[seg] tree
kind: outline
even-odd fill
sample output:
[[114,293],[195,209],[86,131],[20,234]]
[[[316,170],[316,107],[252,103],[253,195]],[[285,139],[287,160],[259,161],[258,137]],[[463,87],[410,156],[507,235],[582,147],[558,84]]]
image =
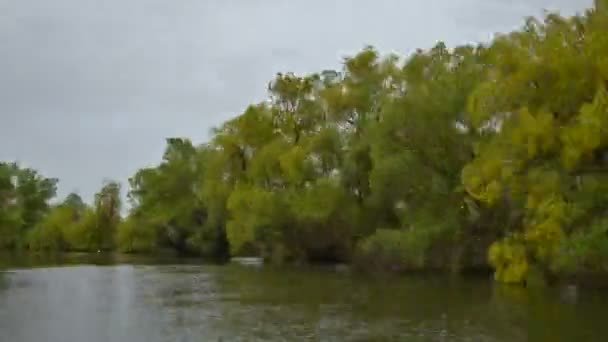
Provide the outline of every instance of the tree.
[[49,209],[49,200],[55,196],[57,179],[45,178],[36,171],[28,168],[21,168],[15,163],[0,163],[0,248],[19,248],[24,246],[27,233],[43,219]]
[[604,157],[606,145],[607,81],[604,56],[608,51],[608,45],[604,33],[608,26],[608,15],[602,2],[597,2],[597,7],[583,16],[566,18],[550,13],[543,22],[529,18],[525,29],[497,39],[488,49],[488,59],[492,66],[486,81],[480,83],[468,101],[472,120],[480,128],[487,127],[493,122],[497,128],[479,146],[475,160],[463,170],[463,181],[469,194],[489,207],[507,199],[513,211],[521,211],[518,224],[501,227],[502,239],[495,242],[489,252],[490,261],[496,269],[496,276],[499,281],[523,283],[534,268],[547,275],[563,272],[566,264],[580,264],[585,259],[573,250],[572,246],[583,242],[586,234],[597,234],[597,227],[601,227],[605,197],[598,196],[605,166]]

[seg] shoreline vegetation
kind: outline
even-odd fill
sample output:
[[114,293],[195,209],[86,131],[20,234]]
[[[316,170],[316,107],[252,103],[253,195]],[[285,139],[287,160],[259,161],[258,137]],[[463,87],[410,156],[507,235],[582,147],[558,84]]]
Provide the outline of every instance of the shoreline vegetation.
[[128,199],[131,209],[126,217],[121,217],[121,185],[106,181],[90,206],[74,193],[58,204],[49,204],[55,196],[57,181],[14,163],[0,163],[0,249],[43,251],[111,251],[151,254],[167,248],[183,255],[225,260],[231,257],[260,256],[270,263],[349,263],[360,270],[377,271],[438,270],[457,273],[490,268],[498,282],[525,285],[540,280],[608,278],[608,33],[608,0],[596,0],[594,8],[570,18],[551,13],[542,20],[529,18],[520,30],[498,36],[489,43],[448,48],[442,43],[404,58],[394,55],[384,56],[370,46],[344,61],[342,71],[326,70],[312,75],[279,74],[268,85],[268,98],[214,129],[210,142],[195,147],[187,138],[169,138],[160,165],[139,170],[129,180]]

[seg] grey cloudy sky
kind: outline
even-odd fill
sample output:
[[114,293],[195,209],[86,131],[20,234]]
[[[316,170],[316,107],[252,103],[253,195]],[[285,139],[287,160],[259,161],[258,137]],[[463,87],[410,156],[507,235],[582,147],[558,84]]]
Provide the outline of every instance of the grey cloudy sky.
[[60,196],[76,190],[89,202],[105,177],[124,181],[139,168],[160,162],[166,136],[186,136],[198,143],[207,139],[210,128],[237,114],[249,104],[263,99],[267,82],[279,71],[310,72],[339,67],[341,57],[355,53],[369,43],[382,51],[406,54],[419,47],[430,47],[439,39],[450,45],[488,40],[492,33],[508,31],[519,26],[524,16],[541,14],[543,9],[558,10],[565,15],[579,12],[592,5],[590,0],[297,0],[0,0],[0,160],[16,160],[47,175],[60,178]]

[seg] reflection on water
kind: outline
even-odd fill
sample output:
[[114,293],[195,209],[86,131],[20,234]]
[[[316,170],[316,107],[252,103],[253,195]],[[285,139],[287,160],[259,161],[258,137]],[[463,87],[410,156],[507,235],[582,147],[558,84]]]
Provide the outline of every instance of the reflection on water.
[[73,265],[69,267],[17,268],[0,273],[0,341],[55,341],[59,342],[104,341],[444,341],[606,341],[604,322],[608,294],[595,292],[578,295],[576,300],[563,300],[558,291],[533,292],[517,288],[495,286],[486,279],[461,279],[434,277],[398,277],[368,278],[317,270],[274,270],[267,268],[256,269],[233,265],[229,266],[160,264],[135,263],[130,264],[116,265]]

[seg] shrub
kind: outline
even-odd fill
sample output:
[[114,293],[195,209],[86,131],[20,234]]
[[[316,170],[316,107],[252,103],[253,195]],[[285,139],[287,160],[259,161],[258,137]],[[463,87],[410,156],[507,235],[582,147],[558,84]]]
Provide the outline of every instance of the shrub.
[[156,229],[147,229],[143,224],[132,219],[128,219],[121,222],[121,223],[118,227],[116,235],[116,245],[119,251],[127,253],[149,252],[155,249],[157,244],[156,241]]

